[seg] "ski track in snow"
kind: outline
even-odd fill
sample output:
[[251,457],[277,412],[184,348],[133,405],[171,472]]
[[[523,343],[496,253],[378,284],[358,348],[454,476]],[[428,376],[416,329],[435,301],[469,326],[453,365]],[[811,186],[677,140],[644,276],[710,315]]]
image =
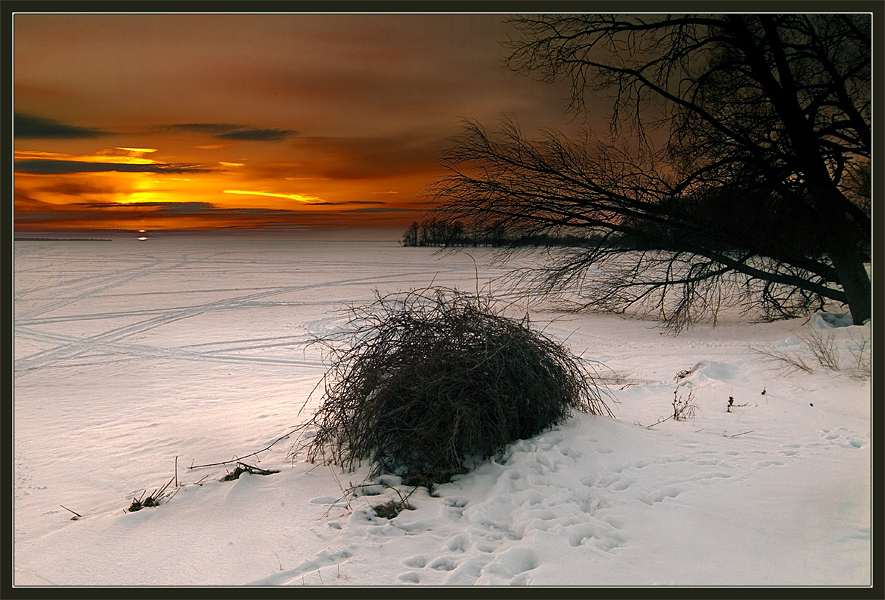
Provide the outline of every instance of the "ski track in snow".
[[[119,298],[120,310],[94,313],[80,313],[52,316],[48,314],[72,305],[88,305],[90,301],[103,296],[112,296],[113,292],[140,280],[149,285],[151,278],[164,275],[174,276],[176,272],[216,266],[220,259],[216,256],[200,257],[191,255],[170,265],[160,257],[146,259],[145,264],[130,268],[118,269],[106,274],[75,277],[51,284],[31,287],[16,286],[15,298],[16,302],[15,334],[17,338],[34,339],[51,347],[14,360],[16,374],[22,374],[64,364],[88,357],[93,362],[112,357],[117,361],[122,356],[138,359],[169,359],[286,365],[322,365],[320,361],[295,360],[276,356],[243,356],[236,353],[302,346],[312,335],[326,333],[333,324],[342,320],[339,315],[306,322],[306,333],[298,336],[231,340],[213,345],[222,347],[210,350],[197,350],[211,344],[196,344],[170,348],[125,342],[130,338],[179,321],[214,312],[230,313],[230,320],[249,318],[236,314],[257,308],[304,305],[300,303],[264,301],[275,296],[303,292],[324,292],[364,284],[393,284],[411,281],[428,275],[428,271],[406,270],[388,275],[371,274],[365,277],[349,277],[316,283],[274,287],[243,295],[235,294],[220,300],[173,308],[131,310],[126,308],[133,295],[122,292]],[[96,335],[82,337],[39,331],[40,325],[145,316],[149,318],[106,330]],[[30,299],[42,293],[57,297],[46,301]],[[434,265],[449,273],[459,272],[457,267]],[[231,293],[237,289],[208,289],[203,292]],[[170,295],[181,295],[180,291],[171,291]]]

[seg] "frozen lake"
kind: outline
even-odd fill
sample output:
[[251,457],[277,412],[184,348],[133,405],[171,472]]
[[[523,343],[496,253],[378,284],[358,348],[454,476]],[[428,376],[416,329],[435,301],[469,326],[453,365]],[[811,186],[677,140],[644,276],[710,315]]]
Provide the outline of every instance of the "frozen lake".
[[[612,389],[616,419],[580,417],[559,428],[515,445],[508,456],[440,489],[439,498],[416,492],[415,508],[390,521],[367,517],[365,507],[335,504],[341,490],[333,469],[286,460],[286,441],[261,457],[261,466],[282,470],[278,475],[218,483],[226,468],[186,470],[188,465],[228,460],[263,448],[301,422],[299,411],[326,370],[319,348],[305,342],[344,323],[343,305],[370,303],[374,295],[435,285],[472,290],[505,273],[489,263],[491,249],[449,254],[385,242],[195,241],[154,239],[144,242],[15,242],[15,584],[19,585],[459,585],[463,584],[594,585],[865,585],[870,575],[870,427],[869,382],[848,375],[852,353],[869,334],[869,326],[827,329],[844,358],[845,371],[783,372],[752,348],[802,352],[801,333],[816,322],[749,323],[727,318],[717,327],[702,324],[674,338],[650,323],[616,316],[533,312],[533,321],[578,353],[603,362],[621,377]],[[130,500],[170,480],[177,459],[180,489],[166,505],[126,514]],[[691,420],[656,422],[667,416],[680,385],[692,386],[698,410]],[[741,408],[726,412],[729,395]]]

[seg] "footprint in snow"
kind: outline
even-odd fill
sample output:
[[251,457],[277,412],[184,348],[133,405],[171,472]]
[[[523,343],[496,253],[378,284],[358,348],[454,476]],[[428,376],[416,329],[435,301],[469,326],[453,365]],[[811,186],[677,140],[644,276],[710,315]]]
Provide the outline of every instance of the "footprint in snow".
[[444,583],[446,585],[473,585],[479,578],[485,565],[492,561],[491,557],[479,556],[465,560],[461,563],[449,574]]
[[801,445],[793,443],[791,444],[786,444],[781,446],[782,450],[781,449],[781,454],[787,456],[793,456],[797,455],[797,451],[800,446]]
[[423,555],[416,555],[409,558],[405,559],[404,564],[409,567],[416,568],[421,568],[425,567],[427,563],[427,558]]
[[420,582],[420,578],[419,574],[413,571],[409,571],[399,575],[398,578],[402,583],[419,584]]
[[463,498],[455,497],[449,497],[444,499],[443,504],[449,507],[462,508],[466,506],[469,500]]
[[466,552],[469,547],[469,541],[467,536],[463,534],[460,534],[453,537],[445,546],[448,551],[461,553]]
[[447,508],[447,513],[452,516],[458,518],[462,516],[468,501],[466,499],[454,497],[444,499],[443,505]]
[[540,562],[535,552],[529,548],[518,546],[504,551],[499,554],[489,563],[482,568],[480,574],[480,581],[493,585],[526,585],[529,581],[528,572],[538,567]]
[[639,499],[644,503],[650,505],[664,501],[670,498],[676,498],[681,494],[683,490],[677,486],[670,485],[642,497]]
[[450,557],[443,556],[435,559],[428,564],[427,567],[438,571],[452,571],[456,568],[457,564],[455,560]]
[[849,431],[844,427],[835,432],[825,429],[820,431],[821,438],[825,440],[836,444],[841,447],[858,449],[862,447],[868,443],[869,439],[869,432],[866,436],[866,439],[858,434]]

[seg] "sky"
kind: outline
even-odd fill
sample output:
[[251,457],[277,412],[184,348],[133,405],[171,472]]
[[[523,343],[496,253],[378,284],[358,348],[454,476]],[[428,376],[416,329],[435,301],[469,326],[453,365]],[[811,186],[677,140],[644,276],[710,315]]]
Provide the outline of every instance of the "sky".
[[567,83],[543,83],[501,66],[508,50],[500,43],[519,34],[500,14],[17,14],[13,16],[14,52],[15,233],[122,231],[157,235],[165,231],[217,232],[256,231],[286,235],[321,231],[403,229],[422,216],[428,204],[421,191],[445,172],[436,162],[458,133],[461,118],[475,118],[492,131],[504,115],[516,118],[530,137],[542,126],[565,129],[578,125],[566,111]]

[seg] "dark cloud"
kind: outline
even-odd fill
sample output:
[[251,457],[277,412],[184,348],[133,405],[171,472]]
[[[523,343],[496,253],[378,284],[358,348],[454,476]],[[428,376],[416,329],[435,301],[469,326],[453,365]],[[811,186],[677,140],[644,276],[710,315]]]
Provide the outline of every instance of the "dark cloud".
[[78,138],[91,138],[111,134],[104,131],[65,124],[55,120],[22,113],[14,113],[14,138],[61,138],[65,139]]
[[417,131],[398,135],[358,137],[354,136],[328,137],[315,136],[299,138],[292,147],[303,152],[301,159],[302,168],[316,176],[334,180],[354,180],[383,179],[393,176],[434,172],[440,170],[433,161],[445,150],[448,141],[425,131]]
[[167,230],[171,222],[188,223],[184,229],[237,229],[250,228],[257,229],[278,228],[287,229],[308,227],[333,228],[352,227],[371,219],[376,224],[390,218],[381,214],[373,216],[365,215],[347,216],[349,212],[364,210],[383,213],[393,213],[397,210],[378,208],[340,212],[302,211],[279,209],[249,208],[218,208],[207,202],[141,202],[121,204],[113,203],[81,203],[56,206],[44,203],[16,193],[15,218],[16,228],[21,227],[21,231],[41,231],[47,228],[59,231],[82,228],[115,230],[130,228],[126,223],[137,220],[137,228],[148,229],[160,228]]
[[294,130],[274,129],[253,129],[249,130],[242,130],[216,135],[218,139],[233,140],[258,141],[281,141],[296,133]]
[[[16,213],[26,212],[51,211],[57,209],[55,205],[33,198],[17,188],[14,191],[14,208]],[[18,214],[15,218],[18,219]]]
[[227,218],[241,216],[283,216],[294,215],[305,216],[298,211],[282,209],[256,208],[220,208],[210,203],[197,201],[177,202],[145,201],[143,202],[115,203],[109,202],[81,203],[66,205],[72,210],[107,210],[129,212],[143,212],[147,209],[151,209],[152,216],[215,216],[221,218]]
[[384,202],[376,201],[364,201],[354,200],[356,201],[334,202],[315,202],[309,203],[313,206],[330,206],[353,205],[384,205]]
[[162,127],[163,131],[187,133],[195,133],[211,135],[216,135],[226,133],[237,130],[242,129],[242,126],[232,124],[220,123],[182,123],[169,125]]
[[63,182],[57,184],[40,187],[37,191],[70,196],[77,196],[116,193],[118,191],[115,187],[102,187],[91,183],[75,182]]
[[388,207],[374,207],[370,208],[351,209],[342,212],[355,213],[371,213],[394,212],[413,212],[417,209],[402,208]]
[[198,215],[202,216],[209,215],[225,218],[240,216],[265,216],[269,215],[280,216],[300,214],[298,212],[282,209],[252,208],[219,208],[208,202],[160,202],[152,201],[146,202],[129,203],[124,205],[111,205],[107,204],[102,206],[120,206],[142,208],[150,207],[159,209],[161,213],[169,215]]
[[94,172],[124,172],[172,174],[208,172],[212,170],[193,165],[160,163],[147,164],[109,163],[74,161],[37,160],[21,160],[15,162],[15,171],[22,173],[37,174],[60,174]]
[[251,128],[241,125],[222,123],[185,123],[169,125],[163,128],[165,131],[203,134],[226,140],[257,141],[282,141],[292,135],[298,134],[295,130],[268,128],[264,129],[258,128]]
[[217,210],[212,204],[204,202],[162,202],[150,201],[148,202],[135,202],[122,204],[118,203],[97,203],[79,204],[78,206],[94,209],[118,209],[127,210],[147,208],[158,208],[163,212],[175,214],[192,214],[204,212],[213,212]]

